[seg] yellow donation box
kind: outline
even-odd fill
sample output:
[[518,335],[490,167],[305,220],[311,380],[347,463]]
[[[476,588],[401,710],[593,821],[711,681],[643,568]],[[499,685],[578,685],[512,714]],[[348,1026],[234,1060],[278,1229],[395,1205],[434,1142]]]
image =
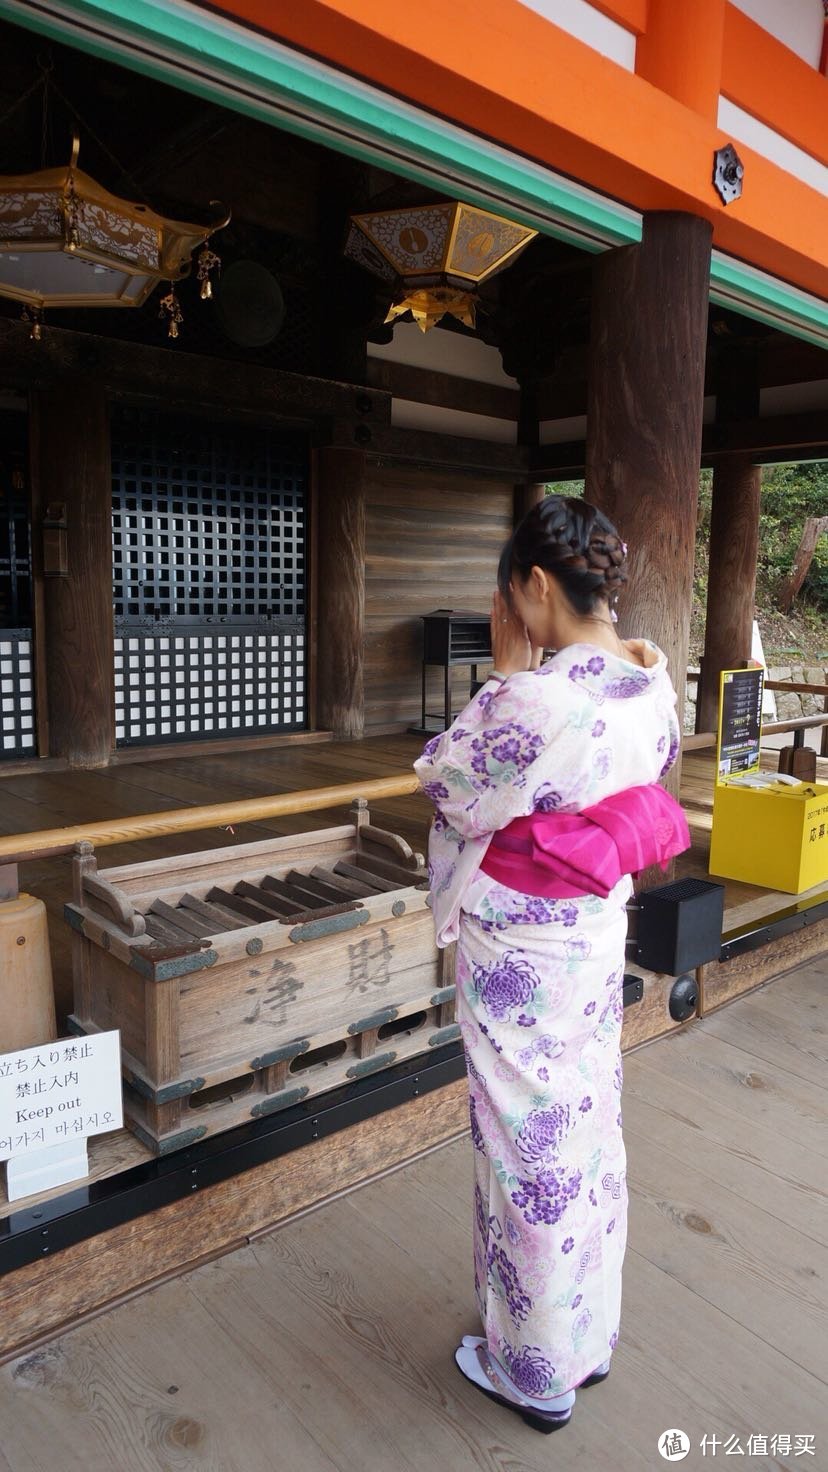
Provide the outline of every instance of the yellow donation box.
[[760,772],[761,717],[764,671],[758,668],[721,672],[716,775],[709,867],[711,874],[789,893],[797,894],[828,880],[828,782],[805,783],[781,774]]

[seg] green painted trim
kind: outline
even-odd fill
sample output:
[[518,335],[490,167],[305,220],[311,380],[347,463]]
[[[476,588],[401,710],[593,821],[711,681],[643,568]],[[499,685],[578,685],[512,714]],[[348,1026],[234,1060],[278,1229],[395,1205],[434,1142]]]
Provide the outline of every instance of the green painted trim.
[[[0,17],[119,64],[312,141],[321,142],[364,162],[378,163],[410,179],[486,208],[507,208],[517,221],[593,252],[641,240],[641,218],[635,211],[564,179],[548,169],[289,48],[205,10],[181,7],[176,0],[0,0]],[[828,348],[828,303],[715,250],[711,266],[711,300]]]
[[786,330],[828,348],[828,304],[785,282],[714,249],[711,262],[711,300]]
[[[315,141],[321,140],[362,161],[382,164],[422,184],[444,187],[485,208],[501,207],[505,198],[516,220],[594,250],[640,240],[640,218],[633,212],[508,151],[286,47],[206,11],[198,13],[156,0],[0,0],[0,16],[56,39],[81,44],[85,50],[244,113]],[[122,46],[137,48],[128,56]]]

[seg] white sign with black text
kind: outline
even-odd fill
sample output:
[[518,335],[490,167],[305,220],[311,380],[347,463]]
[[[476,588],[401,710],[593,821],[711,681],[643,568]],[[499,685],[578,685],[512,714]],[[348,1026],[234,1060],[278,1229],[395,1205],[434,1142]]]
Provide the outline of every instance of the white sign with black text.
[[123,1127],[123,1117],[119,1030],[58,1040],[0,1056],[0,1160],[55,1147]]

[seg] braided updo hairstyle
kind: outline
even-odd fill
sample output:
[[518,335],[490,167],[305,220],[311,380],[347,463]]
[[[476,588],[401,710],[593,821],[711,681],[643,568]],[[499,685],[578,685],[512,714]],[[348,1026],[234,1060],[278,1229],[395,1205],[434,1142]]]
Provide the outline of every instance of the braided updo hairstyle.
[[592,614],[600,600],[606,601],[611,609],[628,575],[625,570],[626,546],[607,517],[594,506],[580,498],[548,495],[522,519],[503,549],[498,570],[498,586],[507,604],[511,603],[509,584],[515,573],[524,582],[533,566],[542,567],[560,583],[574,611],[581,616]]

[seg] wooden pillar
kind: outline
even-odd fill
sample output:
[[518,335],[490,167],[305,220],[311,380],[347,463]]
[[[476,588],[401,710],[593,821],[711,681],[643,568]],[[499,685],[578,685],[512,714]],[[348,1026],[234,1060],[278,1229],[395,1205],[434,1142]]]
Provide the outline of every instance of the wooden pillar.
[[704,647],[698,696],[696,726],[698,731],[716,730],[720,672],[724,669],[737,667],[751,656],[759,530],[761,467],[752,464],[748,457],[733,455],[719,461],[714,470],[712,495],[708,589]]
[[[108,412],[103,387],[88,384],[79,376],[34,391],[32,398],[32,461],[35,567],[42,579],[42,622],[37,632],[47,710],[49,756],[65,758],[71,766],[94,767],[108,763],[114,738],[113,614],[112,587],[111,482]],[[65,507],[66,576],[49,575],[44,565],[43,522],[57,520]],[[54,566],[54,552],[47,561]]]
[[[619,604],[621,636],[650,638],[664,650],[678,697],[678,716],[682,718],[690,628],[703,406],[711,224],[700,218],[672,211],[645,215],[641,244],[607,252],[596,260],[592,303],[585,498],[605,510],[629,545],[629,580]],[[666,783],[677,794],[680,776],[677,762]]]
[[318,725],[340,739],[356,739],[364,735],[364,662],[366,526],[365,489],[365,452],[349,447],[323,447],[315,452],[317,491],[317,685]]
[[524,483],[516,485],[514,489],[514,504],[513,509],[514,525],[516,528],[526,515],[540,502],[545,498],[545,483],[540,483]]

